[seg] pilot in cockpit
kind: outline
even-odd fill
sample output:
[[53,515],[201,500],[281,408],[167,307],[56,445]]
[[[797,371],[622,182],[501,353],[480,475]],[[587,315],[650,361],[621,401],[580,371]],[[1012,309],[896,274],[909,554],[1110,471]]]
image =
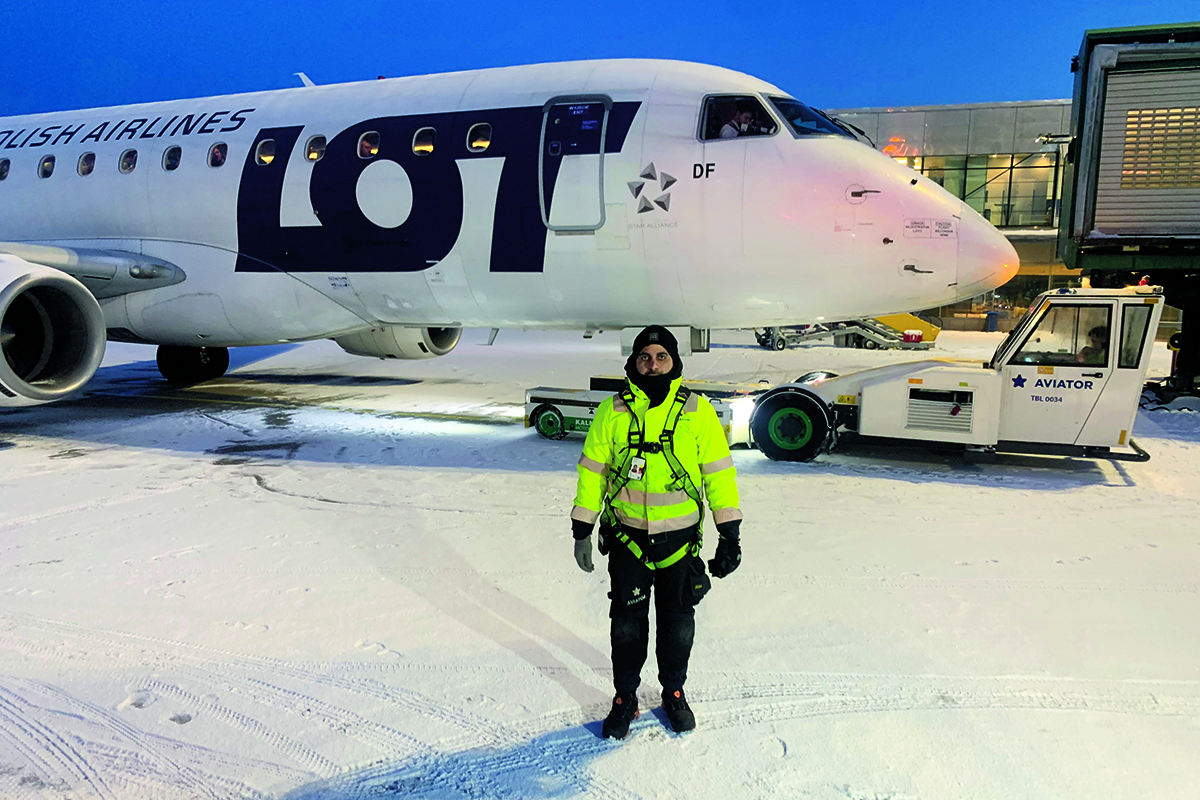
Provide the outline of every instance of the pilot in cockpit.
[[719,139],[730,139],[739,137],[746,131],[754,118],[754,105],[745,100],[738,100],[734,106],[732,116],[719,131]]

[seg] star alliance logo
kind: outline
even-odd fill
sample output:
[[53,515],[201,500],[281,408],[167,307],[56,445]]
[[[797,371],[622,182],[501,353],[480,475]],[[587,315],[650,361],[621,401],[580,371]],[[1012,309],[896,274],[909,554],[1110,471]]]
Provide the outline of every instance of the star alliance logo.
[[640,587],[634,587],[632,591],[632,593],[634,597],[638,597],[640,594]]
[[1018,374],[1013,380],[1013,386],[1016,388],[1025,388],[1026,379],[1022,375]]
[[[656,206],[669,213],[671,197],[667,191],[678,179],[664,172],[658,172],[652,162],[642,170],[639,177],[643,180],[628,182],[627,185],[633,197],[638,200],[637,214],[654,211]],[[652,201],[647,194],[643,194],[647,181],[656,181],[660,183],[660,195]]]

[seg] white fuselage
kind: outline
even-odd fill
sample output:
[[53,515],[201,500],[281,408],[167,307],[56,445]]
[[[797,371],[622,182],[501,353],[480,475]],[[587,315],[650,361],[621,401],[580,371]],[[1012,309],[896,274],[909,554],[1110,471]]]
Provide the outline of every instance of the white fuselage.
[[[0,119],[0,158],[11,162],[0,186],[0,242],[136,252],[177,266],[187,278],[172,285],[101,299],[106,325],[158,344],[230,346],[333,336],[373,326],[620,328],[654,323],[701,328],[741,327],[858,318],[946,304],[990,290],[1015,275],[1018,261],[1009,243],[975,212],[933,183],[848,135],[797,136],[783,123],[774,135],[704,141],[699,132],[704,99],[713,95],[783,96],[770,84],[728,70],[677,62],[622,60],[527,66]],[[604,105],[576,134],[556,134],[564,113],[589,114]],[[377,154],[360,159],[361,138],[378,133]],[[225,164],[211,167],[208,154],[216,143],[226,145]],[[308,145],[318,135],[326,144],[320,160],[310,160]],[[138,151],[132,171],[118,168],[128,150]],[[94,170],[82,176],[77,164],[94,153]],[[432,152],[415,148],[433,130]],[[42,178],[46,156],[54,156],[53,174]],[[164,166],[177,146],[178,168]],[[274,157],[261,157],[270,139]]]

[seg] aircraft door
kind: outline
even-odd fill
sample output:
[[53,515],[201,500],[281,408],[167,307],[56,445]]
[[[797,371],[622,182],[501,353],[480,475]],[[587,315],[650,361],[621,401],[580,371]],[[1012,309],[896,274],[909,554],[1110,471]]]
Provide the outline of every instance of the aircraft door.
[[1047,306],[1017,349],[1002,368],[1001,415],[998,438],[1005,441],[1066,444],[1076,444],[1083,426],[1097,403],[1112,373],[1113,353],[1107,342],[1114,311],[1112,303],[1052,303]]
[[547,229],[555,231],[596,231],[605,223],[604,195],[604,149],[608,118],[613,104],[610,97],[603,95],[555,96],[544,105],[539,156],[539,195],[542,220]]

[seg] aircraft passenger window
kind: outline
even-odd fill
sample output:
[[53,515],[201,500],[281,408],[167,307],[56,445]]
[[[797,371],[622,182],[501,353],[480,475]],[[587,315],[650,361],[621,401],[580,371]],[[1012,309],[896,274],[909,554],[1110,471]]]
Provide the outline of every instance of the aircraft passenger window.
[[227,145],[223,143],[219,143],[211,146],[208,156],[207,162],[210,167],[220,167],[224,165],[227,155]]
[[0,182],[6,179],[8,175],[10,167],[10,159],[0,159]]
[[703,139],[707,141],[756,136],[767,136],[775,134],[778,128],[777,124],[759,100],[753,96],[718,96],[706,98],[703,122]]
[[434,152],[436,140],[436,131],[432,128],[426,127],[418,130],[414,135],[412,146],[413,153],[420,156],[428,155]]
[[170,146],[164,153],[162,165],[165,171],[172,171],[178,168],[181,160],[182,150],[181,146]]
[[315,162],[321,160],[325,152],[327,142],[326,137],[318,135],[310,138],[306,144],[305,157],[308,162]]
[[467,142],[468,151],[475,153],[480,153],[486,151],[490,145],[492,136],[492,129],[489,123],[481,123],[472,126],[468,133]]
[[55,156],[49,155],[44,157],[39,161],[38,174],[39,178],[49,178],[53,173],[55,165]]
[[1038,322],[1010,363],[1043,366],[1107,366],[1110,323],[1110,306],[1057,305],[1050,307]]
[[135,169],[137,161],[137,150],[129,149],[122,153],[119,160],[119,171],[123,174],[129,174]]
[[266,139],[259,142],[255,152],[255,160],[258,165],[263,166],[271,164],[275,157],[275,141],[272,139]]
[[79,160],[77,166],[77,171],[80,176],[86,176],[93,173],[95,165],[96,157],[94,152],[87,152],[82,155]]
[[360,138],[358,144],[358,154],[360,158],[367,159],[374,158],[379,152],[380,137],[378,132],[366,132]]

